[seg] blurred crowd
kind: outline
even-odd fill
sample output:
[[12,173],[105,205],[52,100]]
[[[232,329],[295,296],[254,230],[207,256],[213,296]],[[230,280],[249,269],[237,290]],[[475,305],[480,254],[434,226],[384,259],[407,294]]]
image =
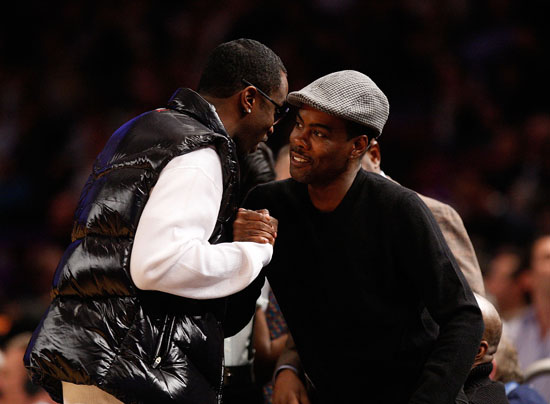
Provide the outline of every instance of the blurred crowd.
[[[33,330],[48,301],[52,277],[58,261],[70,239],[73,210],[94,159],[113,130],[139,113],[164,105],[176,87],[196,87],[200,70],[209,51],[220,42],[246,36],[263,42],[280,55],[289,72],[290,90],[297,89],[330,71],[356,69],[370,75],[390,99],[390,117],[380,141],[385,156],[384,167],[388,174],[405,186],[450,204],[462,215],[487,280],[498,262],[514,259],[501,254],[520,254],[529,248],[536,233],[550,233],[550,29],[546,21],[549,11],[545,1],[495,0],[399,0],[377,1],[347,0],[242,0],[132,1],[30,2],[12,3],[13,12],[0,15],[0,344],[20,332]],[[268,143],[275,154],[286,141],[286,133],[279,129]],[[517,277],[511,279],[513,287],[521,287]]]

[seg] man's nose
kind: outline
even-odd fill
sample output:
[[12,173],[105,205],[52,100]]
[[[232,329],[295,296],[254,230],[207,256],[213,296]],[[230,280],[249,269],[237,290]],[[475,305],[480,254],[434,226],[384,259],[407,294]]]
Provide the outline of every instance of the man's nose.
[[305,131],[301,132],[296,129],[292,131],[289,139],[291,144],[295,145],[296,146],[300,146],[303,148],[307,149],[308,147],[307,137],[306,136]]

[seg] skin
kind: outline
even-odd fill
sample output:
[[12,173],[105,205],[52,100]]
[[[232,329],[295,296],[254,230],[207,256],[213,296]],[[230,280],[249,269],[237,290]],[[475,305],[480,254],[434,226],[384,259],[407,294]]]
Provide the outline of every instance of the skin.
[[[201,94],[207,101],[213,104],[230,137],[234,140],[237,145],[237,153],[242,156],[255,150],[260,142],[267,141],[269,135],[273,134],[275,122],[274,116],[275,112],[275,106],[262,95],[258,91],[255,86],[248,86],[238,92],[227,98],[218,98],[210,96],[206,94]],[[281,71],[281,83],[279,87],[269,95],[274,101],[281,105],[286,99],[288,92],[288,83],[286,74]]]
[[[366,150],[368,143],[368,136],[362,135],[348,139],[345,120],[309,107],[303,107],[297,113],[295,126],[289,138],[290,175],[296,180],[308,184],[308,190],[313,206],[322,211],[332,211],[338,206],[351,186],[360,166],[361,159]],[[234,241],[244,241],[271,242],[273,235],[269,236],[269,232],[276,231],[276,224],[265,210],[261,213],[240,209],[234,224]]]
[[[258,92],[257,88],[253,86],[248,86],[227,98],[218,98],[205,94],[200,94],[216,108],[218,115],[230,137],[234,140],[237,146],[237,155],[243,156],[254,151],[260,142],[267,141],[269,135],[273,133],[275,123],[275,105]],[[267,210],[255,212],[241,209],[234,225],[234,240],[274,244],[277,228],[277,221],[269,216]],[[288,83],[286,74],[280,71],[281,85],[269,95],[276,102],[282,106],[288,93]]]
[[284,334],[272,340],[271,338],[266,316],[263,308],[257,308],[254,323],[253,341],[255,353],[254,369],[257,383],[264,384],[268,382],[272,377],[276,362],[283,350],[289,334]]
[[368,143],[367,135],[361,135],[348,140],[345,124],[345,120],[309,107],[303,107],[298,111],[295,126],[290,136],[290,174],[297,181],[307,184],[310,197],[314,206],[321,211],[333,211],[338,206],[349,189],[360,167],[361,158],[366,150]]
[[[283,369],[277,375],[275,382],[272,400],[274,404],[310,404],[305,385],[295,372],[289,369]],[[371,172],[380,173],[381,156],[380,149],[378,142],[374,139],[370,141],[370,146],[361,160],[361,165],[363,169]],[[289,178],[288,167],[285,172],[284,168],[289,166],[289,154],[288,152],[278,157],[277,164],[281,164],[281,172],[285,173],[279,179]]]
[[275,382],[272,399],[273,404],[310,404],[310,401],[308,397],[306,388],[300,379],[293,370],[288,369],[284,369],[278,373]]
[[[365,134],[349,139],[347,134],[345,120],[309,107],[303,107],[298,111],[295,126],[290,136],[289,141],[290,174],[295,180],[307,184],[310,197],[314,206],[321,211],[332,211],[338,206],[351,186],[356,175],[361,166],[360,163],[369,143],[369,139]],[[278,373],[275,383],[273,398],[273,404],[310,404],[304,384],[293,371],[287,369]],[[238,215],[238,222],[237,227],[244,226],[251,217],[240,211]]]
[[544,338],[550,331],[550,235],[546,235],[536,239],[531,248],[531,262],[527,277],[527,281],[538,322],[541,330],[541,338]]
[[370,146],[368,150],[365,154],[361,161],[362,168],[367,171],[376,173],[381,174],[381,155],[379,143],[374,139],[370,141]]
[[487,293],[496,299],[496,303],[502,318],[505,320],[512,318],[523,310],[526,306],[526,302],[524,296],[524,282],[521,276],[517,278],[513,276],[514,272],[518,269],[521,263],[520,256],[513,252],[502,251],[496,254],[489,262],[487,274],[485,277],[485,284]]
[[474,294],[479,307],[482,313],[484,325],[485,327],[481,342],[472,367],[473,368],[481,364],[492,362],[501,338],[502,330],[502,323],[497,310],[487,299],[477,294]]
[[25,391],[24,384],[28,382],[28,378],[26,370],[23,364],[23,357],[26,347],[15,346],[7,349],[4,353],[4,359],[0,366],[0,404],[29,404],[38,402],[47,403],[54,403],[46,392],[42,390],[38,391],[35,395],[30,395]]
[[267,243],[274,244],[277,234],[278,221],[269,215],[269,213],[266,209],[254,211],[241,208],[233,225],[233,237],[234,241],[247,241],[261,243]]

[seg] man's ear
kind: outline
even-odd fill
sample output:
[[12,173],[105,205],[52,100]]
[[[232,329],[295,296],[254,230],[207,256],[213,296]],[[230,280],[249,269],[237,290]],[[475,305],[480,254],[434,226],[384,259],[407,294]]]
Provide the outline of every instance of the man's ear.
[[367,148],[368,144],[368,137],[365,135],[361,135],[354,137],[352,140],[353,143],[350,157],[353,159],[360,159],[364,154]]
[[240,92],[239,101],[239,106],[242,111],[247,114],[252,112],[252,109],[255,102],[257,91],[256,87],[249,86],[245,88]]
[[379,168],[381,163],[381,155],[380,146],[378,142],[374,139],[372,139],[369,144],[368,150],[366,158],[370,159],[374,167]]
[[489,346],[487,341],[483,340],[482,340],[478,349],[478,351],[475,357],[474,362],[477,362],[482,360],[485,356],[488,350]]

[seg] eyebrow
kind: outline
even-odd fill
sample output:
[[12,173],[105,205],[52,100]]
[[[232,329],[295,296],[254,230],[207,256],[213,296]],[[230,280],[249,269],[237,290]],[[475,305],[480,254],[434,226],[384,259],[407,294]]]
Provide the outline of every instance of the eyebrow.
[[[320,123],[313,123],[308,126],[322,128],[330,132],[334,131],[333,130],[333,128],[327,125]],[[300,120],[303,124],[304,121],[299,112],[297,112],[296,115]]]

